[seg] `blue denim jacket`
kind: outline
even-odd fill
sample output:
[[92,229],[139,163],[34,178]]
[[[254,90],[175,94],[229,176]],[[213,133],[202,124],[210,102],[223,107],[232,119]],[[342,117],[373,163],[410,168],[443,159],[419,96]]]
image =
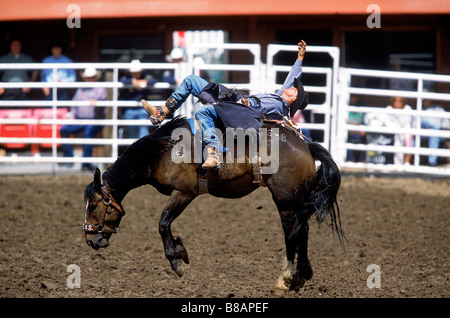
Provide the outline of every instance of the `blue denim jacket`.
[[281,96],[284,90],[293,86],[294,84],[294,78],[300,78],[302,71],[302,60],[297,59],[288,75],[285,80],[281,88],[275,93],[258,94],[249,96],[250,105],[255,108],[264,113],[267,118],[272,119],[279,120],[284,116],[288,116],[289,112],[289,104]]

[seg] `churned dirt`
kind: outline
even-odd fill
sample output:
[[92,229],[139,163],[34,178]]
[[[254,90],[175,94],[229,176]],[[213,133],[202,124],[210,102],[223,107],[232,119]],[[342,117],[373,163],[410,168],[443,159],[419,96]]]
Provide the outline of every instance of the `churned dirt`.
[[[131,191],[123,202],[127,215],[121,220],[121,233],[113,235],[108,248],[96,252],[86,245],[82,228],[84,217],[83,188],[92,180],[90,175],[74,176],[6,176],[0,178],[0,298],[17,297],[173,297],[277,297],[270,289],[280,273],[284,252],[284,241],[278,214],[268,189],[261,188],[245,198],[232,200],[217,198],[206,195],[198,197],[174,223],[172,228],[175,236],[181,235],[190,257],[190,265],[186,266],[184,276],[180,278],[173,273],[163,251],[163,246],[158,233],[159,218],[167,198],[148,185]],[[450,297],[450,179],[354,177],[348,176],[343,178],[339,195],[342,224],[346,239],[345,252],[334,242],[331,230],[326,224],[318,225],[312,218],[310,229],[309,255],[314,275],[298,293],[292,291],[285,294],[288,298],[366,297],[377,298]],[[73,263],[80,269],[80,288],[68,288],[67,280],[73,272],[67,269]],[[373,268],[379,268],[377,282]]]

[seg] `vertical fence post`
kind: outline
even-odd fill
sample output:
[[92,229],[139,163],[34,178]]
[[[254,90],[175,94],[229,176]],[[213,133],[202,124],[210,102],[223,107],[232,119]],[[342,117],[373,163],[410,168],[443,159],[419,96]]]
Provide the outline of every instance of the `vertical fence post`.
[[351,74],[347,73],[345,68],[339,68],[338,94],[337,113],[337,117],[335,121],[336,125],[336,139],[332,143],[332,152],[334,152],[337,159],[338,163],[342,165],[345,162],[347,154],[347,149],[346,145],[347,139],[347,131],[346,126],[348,115],[348,111],[347,107],[350,101],[350,94],[348,90],[351,84]]
[[[111,146],[112,147],[111,151],[111,155],[113,159],[118,157],[118,139],[117,141],[118,135],[118,88],[116,85],[114,88],[113,86],[112,103],[112,117],[114,120],[114,122],[112,126],[112,138],[113,142]],[[119,80],[119,71],[117,66],[114,66],[113,71],[113,82],[118,82]]]
[[[326,89],[319,86],[308,86],[309,92],[326,94],[326,111],[312,104],[310,109],[331,117],[324,123],[306,123],[305,126],[312,129],[323,130],[330,138],[326,145],[342,168],[362,167],[367,170],[388,172],[397,171],[445,175],[450,175],[450,169],[444,166],[432,167],[420,164],[421,156],[438,155],[439,157],[450,158],[450,150],[423,148],[421,144],[421,138],[432,136],[443,138],[450,138],[450,131],[435,129],[422,129],[421,124],[422,118],[432,117],[450,119],[450,113],[425,112],[423,108],[423,98],[450,102],[450,96],[444,92],[424,92],[424,82],[437,82],[450,83],[450,76],[446,75],[393,72],[361,69],[337,68],[339,61],[339,50],[332,47],[309,47],[310,52],[328,53],[333,59],[333,68],[313,67],[304,67],[304,72],[327,75]],[[59,124],[107,124],[112,126],[112,135],[110,139],[98,140],[90,140],[95,144],[106,144],[111,146],[111,156],[93,160],[100,163],[111,163],[118,157],[119,145],[127,143],[118,139],[118,128],[121,124],[118,114],[119,107],[129,105],[131,101],[119,101],[119,69],[126,67],[122,64],[89,63],[103,69],[113,69],[113,78],[106,83],[91,83],[95,87],[112,87],[112,101],[101,102],[102,105],[112,107],[112,120],[80,120],[58,119],[58,108],[74,106],[78,104],[73,101],[62,101],[58,99],[58,89],[70,87],[86,87],[87,83],[58,83],[54,82],[22,83],[0,83],[0,87],[9,88],[20,88],[26,85],[32,89],[50,87],[53,95],[51,100],[43,101],[26,100],[22,101],[0,101],[0,107],[52,108],[52,118],[0,118],[0,125],[35,124],[52,125],[52,138],[20,137],[12,137],[0,136],[0,143],[30,143],[37,145],[46,142],[52,145],[51,156],[36,157],[32,156],[8,156],[0,157],[0,162],[86,162],[87,158],[58,158],[57,145],[70,143],[80,145],[90,141],[78,138],[69,139],[57,138]],[[355,127],[347,124],[349,110],[378,114],[397,114],[373,105],[358,109],[350,104],[350,94],[378,97],[378,98],[399,95],[416,100],[416,109],[409,113],[417,119],[412,129],[404,129],[400,127],[370,126]],[[409,148],[401,147],[397,152],[414,154],[414,166],[408,167],[388,164],[358,163],[347,162],[346,153],[349,148],[362,151],[375,151],[394,153],[397,149],[388,145],[349,144],[347,140],[348,129],[353,129],[381,134],[410,133],[414,135],[415,145]],[[250,71],[250,83],[238,84],[247,88],[265,92],[272,92],[281,85],[276,83],[276,72],[288,72],[289,66],[273,64],[274,55],[281,51],[296,52],[296,46],[272,45],[267,46],[267,65],[262,64],[258,47],[254,45],[242,44],[237,45],[228,43],[221,46],[225,49],[250,50],[254,57],[253,65],[205,65],[203,69],[221,69],[235,71]],[[393,78],[405,78],[417,81],[417,91],[400,91],[366,87],[352,86],[351,80],[358,77]],[[0,69],[49,69],[56,73],[58,69],[72,68],[79,69],[87,67],[87,63],[76,63],[65,65],[57,64],[25,63],[16,65],[0,64]],[[156,64],[148,63],[148,67],[157,69],[176,68],[173,64]],[[180,68],[181,71],[194,72],[193,69]],[[86,106],[88,102],[80,102],[80,106]],[[194,56],[190,55],[189,62]],[[192,113],[186,115],[191,117]]]
[[[418,116],[416,116],[416,121],[415,119],[414,124],[416,129],[421,129],[421,125],[423,110],[422,96],[423,92],[423,79],[419,78],[417,83],[418,87],[418,93],[417,97],[416,108],[418,112]],[[417,134],[414,137],[415,143],[414,147],[417,151],[421,146],[421,135]],[[420,156],[417,152],[414,155],[414,167],[418,167],[420,163]]]
[[[52,136],[53,140],[52,145],[52,157],[56,158],[57,156],[57,145],[56,141],[57,135],[56,129],[57,131],[57,124],[56,122],[57,118],[57,114],[58,90],[56,86],[56,85],[52,87],[52,121],[53,119],[52,128]],[[58,71],[57,67],[53,67],[53,74],[52,78],[54,81],[56,75]],[[55,169],[55,163],[52,164],[53,170]]]
[[330,48],[328,52],[333,60],[332,75],[332,82],[330,83],[331,101],[331,105],[330,113],[331,118],[330,123],[331,127],[330,132],[331,132],[329,150],[334,151],[334,147],[333,142],[334,136],[338,136],[338,120],[339,112],[338,103],[339,71],[340,52],[339,48],[335,47],[336,48]]

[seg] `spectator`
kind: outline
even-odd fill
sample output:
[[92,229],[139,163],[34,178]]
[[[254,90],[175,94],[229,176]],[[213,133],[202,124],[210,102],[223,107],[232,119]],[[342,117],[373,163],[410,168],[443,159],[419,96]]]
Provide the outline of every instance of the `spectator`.
[[[150,92],[147,86],[156,82],[153,78],[145,78],[143,75],[139,60],[133,60],[131,68],[128,70],[128,74],[120,78],[120,80],[125,86],[120,92],[120,99],[130,101],[139,101],[142,99],[146,99]],[[122,117],[129,120],[136,119],[141,119],[148,120],[148,114],[142,107],[137,106],[133,107],[124,108]],[[147,124],[142,126],[127,126],[126,132],[128,138],[141,138],[149,133]]]
[[[380,145],[382,146],[393,145],[393,141],[394,137],[389,134],[371,132],[367,132],[366,137],[366,143],[369,145]],[[364,124],[367,126],[378,127],[384,127],[386,122],[389,115],[385,114],[372,112],[367,112],[364,117]],[[385,164],[389,162],[391,158],[390,154],[388,154],[378,151],[370,150],[366,152],[366,162],[372,163],[376,163]]]
[[[73,98],[74,101],[90,101],[90,106],[80,106],[72,107],[71,112],[74,119],[104,119],[106,114],[105,107],[100,107],[96,106],[96,102],[100,100],[105,100],[107,96],[107,92],[105,88],[101,87],[89,88],[79,88],[76,92]],[[105,127],[101,125],[64,125],[60,130],[60,134],[62,138],[69,138],[71,134],[75,134],[83,130],[85,138],[93,138]],[[82,78],[87,82],[95,82],[100,78],[100,74],[94,67],[87,67],[82,74]],[[73,157],[73,149],[71,144],[62,144],[62,148],[64,157]],[[83,157],[92,157],[93,147],[90,143],[83,146]],[[82,170],[86,170],[90,171],[96,168],[91,163],[82,163]],[[69,164],[66,166],[73,166],[73,164]]]
[[[165,57],[166,61],[170,63],[176,63],[180,64],[180,68],[186,66],[184,62],[185,58],[184,50],[182,48],[176,47],[174,48],[173,48],[170,54]],[[180,85],[182,81],[182,78],[175,78],[175,75],[173,71],[165,71],[163,74],[163,81],[168,83],[171,84],[176,84],[176,87]]]
[[[34,63],[33,58],[26,54],[22,53],[22,44],[20,40],[15,39],[10,42],[10,53],[0,57],[0,63]],[[29,70],[23,69],[8,69],[3,72],[1,79],[2,82],[32,82],[36,80],[38,76],[38,70],[31,71],[31,76]],[[29,92],[30,92],[30,88],[26,87],[21,88],[0,88],[0,94],[3,100],[26,100]]]
[[[399,115],[394,114],[386,116],[385,126],[389,127],[404,128],[414,128],[414,117],[411,115]],[[409,134],[395,134],[394,139],[394,147],[411,147],[413,144],[413,135]],[[391,109],[395,109],[412,110],[411,106],[407,104],[405,99],[401,97],[393,97],[391,100],[391,105],[389,105],[385,108]],[[403,153],[394,153],[394,164],[410,164],[410,160],[411,154],[405,154],[403,157]]]
[[[446,118],[432,117],[421,117],[421,128],[428,129],[437,129],[435,130],[444,129],[450,129],[450,119]],[[433,105],[430,100],[423,100],[423,106],[426,111],[441,112],[445,112],[445,109],[441,106],[437,105]],[[428,147],[436,149],[439,148],[440,142],[444,139],[436,136],[428,136]],[[431,166],[437,166],[437,156],[431,154],[428,158],[428,164]]]
[[[404,78],[391,78],[390,81],[390,89],[395,90],[417,91],[417,81],[415,80],[410,79],[406,77],[402,77]],[[391,70],[394,71],[400,72],[405,70],[402,66],[402,62],[401,58],[397,57],[393,56],[395,57],[391,57],[390,62],[391,66]]]
[[[366,131],[348,131],[348,142],[358,144],[366,144]],[[365,151],[347,150],[347,160],[355,162],[364,162],[366,158],[366,154]],[[364,120],[365,114],[360,112],[349,112],[348,124],[357,125],[364,125]],[[354,106],[362,106],[362,103],[360,101],[360,97],[352,94],[350,104]]]
[[[41,82],[76,82],[76,72],[72,69],[58,69],[56,74],[53,69],[44,69],[41,73]],[[63,54],[63,45],[59,42],[55,41],[50,44],[50,49],[51,55],[43,59],[43,63],[72,63],[73,61],[68,57]],[[57,91],[57,100],[68,100],[69,98],[68,89],[60,88]],[[43,90],[45,96],[45,100],[52,100],[53,96],[52,89],[48,87],[44,87]]]
[[[304,111],[300,110],[296,112],[292,118],[292,119],[300,128],[302,125],[302,124],[306,123],[306,120],[303,114],[303,112]],[[311,139],[311,134],[310,129],[301,129],[302,133],[307,139]]]
[[[166,56],[166,61],[170,63],[178,63],[178,69],[180,74],[186,74],[188,65],[185,61],[185,54],[184,49],[178,47],[172,48],[171,54]],[[194,68],[199,68],[199,75],[203,78],[209,82],[212,80],[209,74],[206,70],[201,69],[205,62],[202,57],[198,55],[194,57],[193,64]],[[167,70],[163,74],[163,82],[178,86],[181,85],[183,78],[175,78],[175,72]]]

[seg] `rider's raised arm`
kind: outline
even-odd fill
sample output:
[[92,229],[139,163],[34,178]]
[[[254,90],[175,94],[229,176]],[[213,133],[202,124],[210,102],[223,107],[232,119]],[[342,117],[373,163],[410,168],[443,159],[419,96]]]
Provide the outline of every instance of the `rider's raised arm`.
[[302,41],[298,43],[299,52],[298,53],[297,58],[295,62],[285,80],[285,81],[280,89],[276,93],[280,95],[283,93],[284,89],[288,89],[294,85],[294,78],[300,78],[302,73],[302,64],[305,52],[306,52],[306,44],[302,39]]
[[306,50],[306,42],[303,40],[301,40],[298,44],[298,48],[299,50],[297,58],[300,60],[303,60]]

